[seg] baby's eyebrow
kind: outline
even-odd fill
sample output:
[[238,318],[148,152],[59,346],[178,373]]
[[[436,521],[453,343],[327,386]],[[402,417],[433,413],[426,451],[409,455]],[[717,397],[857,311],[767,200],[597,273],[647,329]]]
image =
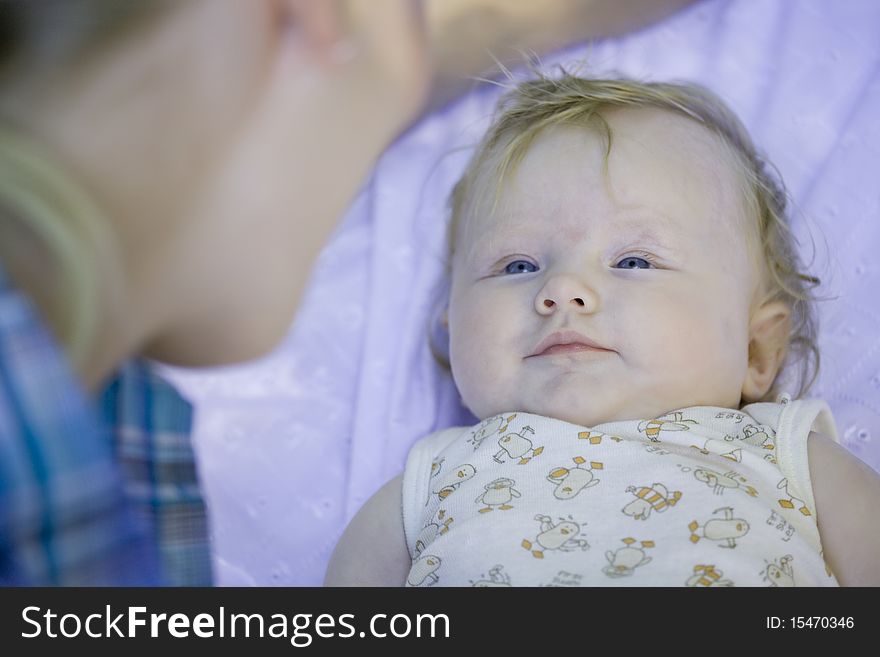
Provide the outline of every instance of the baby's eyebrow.
[[671,249],[678,245],[683,235],[680,224],[672,219],[661,214],[656,214],[649,217],[627,218],[622,218],[615,223],[611,234],[615,236],[625,237],[630,241],[637,241]]
[[659,230],[651,228],[644,228],[637,232],[630,232],[625,229],[620,232],[620,237],[625,237],[630,241],[648,243],[658,246],[671,246],[675,245],[672,239],[675,236],[670,232],[666,230]]
[[[620,242],[619,247],[634,246],[640,243],[663,249],[674,255],[680,247],[683,234],[680,224],[673,219],[659,212],[647,214],[630,215],[617,218],[612,225],[601,229],[607,232],[607,239],[612,242]],[[471,245],[471,254],[476,256],[478,252],[482,252],[480,257],[504,250],[513,244],[527,238],[538,229],[532,224],[524,223],[505,226],[499,230],[482,233]]]

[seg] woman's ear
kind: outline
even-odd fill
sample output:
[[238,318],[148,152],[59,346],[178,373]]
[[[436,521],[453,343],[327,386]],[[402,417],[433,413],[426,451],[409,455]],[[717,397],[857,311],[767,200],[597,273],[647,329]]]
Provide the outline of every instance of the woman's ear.
[[745,403],[755,402],[761,399],[768,391],[781,367],[787,351],[791,326],[791,308],[781,301],[772,301],[764,304],[754,313],[749,326],[748,367],[742,389],[742,398]]
[[273,0],[274,16],[279,29],[292,31],[299,39],[308,55],[316,61],[324,65],[331,65],[340,61],[350,59],[353,54],[353,46],[350,41],[349,26],[350,21],[346,9],[346,3],[341,0]]

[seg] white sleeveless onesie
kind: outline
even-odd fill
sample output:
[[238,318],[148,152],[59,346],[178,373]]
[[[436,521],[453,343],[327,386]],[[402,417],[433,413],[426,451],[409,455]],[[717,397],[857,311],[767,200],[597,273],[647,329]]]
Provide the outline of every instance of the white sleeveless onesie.
[[403,481],[403,525],[412,560],[407,586],[833,586],[839,585],[823,560],[807,456],[807,440],[811,429],[839,440],[828,403],[817,399],[791,401],[784,392],[777,403],[753,403],[740,410],[705,406],[684,408],[651,420],[610,422],[589,428],[537,415],[512,411],[488,418],[476,426],[445,429],[420,440],[409,453]]

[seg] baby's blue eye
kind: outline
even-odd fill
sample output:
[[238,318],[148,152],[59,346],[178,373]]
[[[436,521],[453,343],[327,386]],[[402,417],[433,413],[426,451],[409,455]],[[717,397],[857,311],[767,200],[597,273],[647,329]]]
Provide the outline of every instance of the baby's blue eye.
[[638,267],[637,262],[642,262],[648,266],[644,268],[651,268],[651,263],[647,260],[643,258],[632,256],[621,259],[618,264],[621,263],[625,263],[622,268],[629,269],[641,268],[643,267]]
[[508,264],[504,269],[504,273],[513,274],[528,273],[532,273],[538,270],[537,266],[528,261],[522,260],[517,260]]

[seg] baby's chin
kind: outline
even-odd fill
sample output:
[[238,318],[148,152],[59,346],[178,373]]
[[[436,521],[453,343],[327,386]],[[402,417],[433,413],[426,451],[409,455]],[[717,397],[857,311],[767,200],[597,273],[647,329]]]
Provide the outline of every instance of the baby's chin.
[[513,412],[534,414],[564,421],[572,424],[589,427],[620,420],[647,419],[638,416],[638,412],[628,412],[624,409],[616,408],[609,408],[607,404],[602,408],[589,407],[586,403],[576,406],[552,400],[533,400],[526,403],[516,402],[499,403],[487,406],[487,410],[475,414],[481,421],[494,416]]
[[473,414],[481,420],[498,415],[510,413],[531,413],[585,427],[592,427],[613,422],[623,422],[633,420],[652,420],[690,404],[685,404],[664,409],[652,408],[633,400],[629,403],[625,400],[619,404],[614,404],[609,399],[595,404],[580,404],[562,403],[557,399],[539,399],[524,403],[508,402],[499,402],[491,405],[491,410]]

